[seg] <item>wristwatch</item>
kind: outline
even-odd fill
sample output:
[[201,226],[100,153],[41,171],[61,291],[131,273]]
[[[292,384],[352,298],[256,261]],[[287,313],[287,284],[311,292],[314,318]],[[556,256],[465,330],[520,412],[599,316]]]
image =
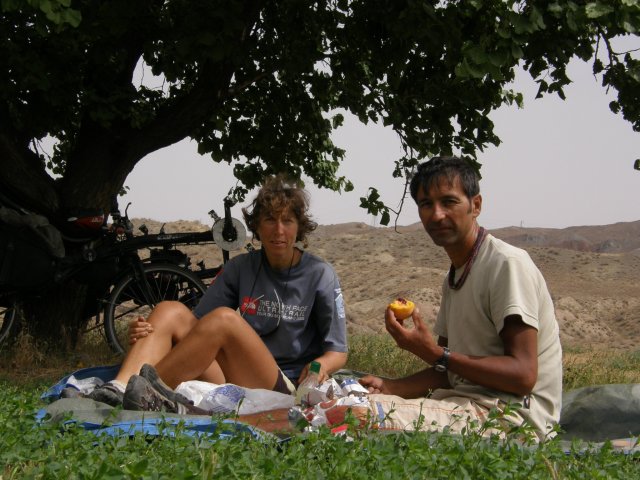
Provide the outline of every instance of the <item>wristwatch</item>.
[[450,350],[446,347],[443,347],[444,351],[442,357],[437,360],[434,367],[437,372],[446,372],[448,368],[448,362],[450,354]]

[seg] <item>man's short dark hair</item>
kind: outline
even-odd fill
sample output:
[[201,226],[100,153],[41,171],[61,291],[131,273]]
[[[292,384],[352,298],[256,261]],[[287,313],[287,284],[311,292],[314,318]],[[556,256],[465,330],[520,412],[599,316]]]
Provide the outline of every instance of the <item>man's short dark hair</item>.
[[437,156],[419,165],[411,180],[410,187],[410,191],[412,198],[416,201],[419,188],[422,186],[424,193],[428,192],[432,186],[444,178],[451,184],[458,178],[466,196],[470,199],[480,193],[479,182],[480,177],[475,167],[468,161],[456,156]]

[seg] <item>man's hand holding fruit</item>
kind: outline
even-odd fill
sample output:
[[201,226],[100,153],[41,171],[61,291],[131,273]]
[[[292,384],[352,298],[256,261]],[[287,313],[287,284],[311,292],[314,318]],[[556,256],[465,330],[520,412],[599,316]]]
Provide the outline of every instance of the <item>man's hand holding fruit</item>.
[[[410,300],[402,299],[404,301],[399,303],[397,299],[388,306],[385,313],[385,325],[386,329],[393,338],[399,347],[412,353],[426,361],[427,363],[432,364],[442,355],[442,348],[438,346],[430,330],[423,321],[419,309]],[[410,315],[413,321],[414,328],[407,328],[403,323],[403,319],[398,318],[395,313],[397,310],[402,318],[408,310],[410,310]],[[398,309],[398,303],[406,308]]]

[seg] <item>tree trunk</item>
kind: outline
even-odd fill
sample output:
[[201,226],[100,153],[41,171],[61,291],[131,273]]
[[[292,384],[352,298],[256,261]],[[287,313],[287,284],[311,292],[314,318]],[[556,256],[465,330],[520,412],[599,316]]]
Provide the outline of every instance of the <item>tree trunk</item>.
[[23,328],[25,332],[32,336],[38,345],[42,345],[46,349],[57,352],[66,353],[75,349],[79,338],[79,334],[87,323],[86,313],[87,287],[76,282],[55,286],[36,299],[31,299],[23,305],[23,311],[24,319]]

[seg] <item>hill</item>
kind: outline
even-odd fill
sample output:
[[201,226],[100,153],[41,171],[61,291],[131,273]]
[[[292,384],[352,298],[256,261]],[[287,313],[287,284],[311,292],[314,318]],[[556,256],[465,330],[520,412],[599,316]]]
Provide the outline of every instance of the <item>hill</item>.
[[533,246],[556,247],[588,252],[609,253],[618,253],[635,251],[640,253],[640,221],[634,222],[624,222],[602,226],[586,226],[570,227],[562,229],[534,228],[523,228],[513,227],[503,228],[492,231],[494,235],[508,242],[523,248]]
[[[555,306],[564,346],[602,346],[619,349],[640,349],[640,221],[601,226],[587,226],[554,229],[510,227],[491,231],[495,236],[527,250],[546,278]],[[347,307],[348,328],[351,333],[366,332],[384,333],[383,316],[385,306],[393,297],[404,296],[417,302],[426,320],[432,323],[438,308],[442,281],[449,267],[449,261],[444,251],[434,245],[419,224],[397,228],[374,227],[361,223],[322,225],[311,235],[308,249],[333,264],[340,278]],[[203,260],[209,265],[220,264],[222,257],[216,246],[195,248],[190,251],[194,261]],[[209,227],[195,222],[174,222],[166,225],[166,231],[202,230]],[[159,223],[144,219],[151,232],[159,230]]]

